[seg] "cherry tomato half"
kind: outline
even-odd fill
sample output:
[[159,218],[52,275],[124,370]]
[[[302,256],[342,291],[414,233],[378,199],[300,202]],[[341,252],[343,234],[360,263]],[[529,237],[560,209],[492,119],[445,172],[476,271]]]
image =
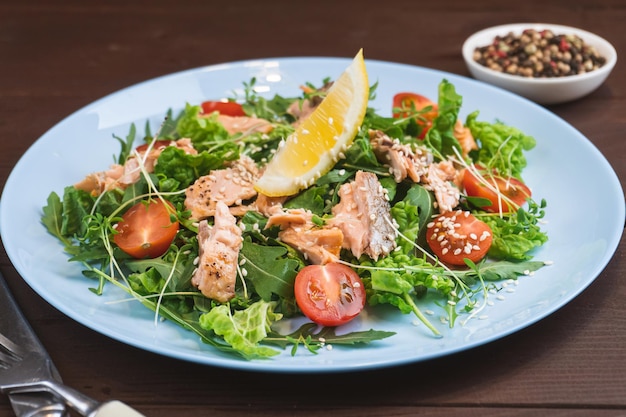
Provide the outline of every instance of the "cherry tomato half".
[[[531,190],[523,183],[514,177],[505,178],[488,173],[483,175],[481,173],[482,178],[474,174],[470,169],[466,169],[463,175],[463,186],[467,195],[471,197],[478,197],[490,200],[492,205],[481,207],[484,210],[495,213],[507,213],[517,211],[519,207],[525,203],[526,199],[531,197]],[[480,167],[475,167],[481,172]]]
[[438,116],[438,105],[425,96],[408,92],[402,92],[393,96],[393,116],[397,118],[403,118],[408,116],[427,107],[433,107],[426,112],[420,114],[416,119],[417,124],[423,127],[418,137],[422,140],[432,125],[432,120]]
[[[157,140],[154,144],[152,148],[153,149],[161,149],[171,145],[173,141],[167,140]],[[148,148],[149,144],[145,143],[136,147],[136,151],[140,153],[145,152]]]
[[232,116],[244,116],[246,115],[241,104],[237,103],[233,101],[207,101],[200,103],[204,114],[208,114],[212,113],[216,111],[223,115]]
[[366,299],[366,293],[363,283],[357,273],[348,266],[335,262],[322,265],[309,265],[300,270],[295,279],[294,289],[296,301],[299,307],[306,316],[315,323],[326,326],[337,326],[348,322],[358,315],[364,308]]
[[161,199],[153,199],[149,203],[140,202],[131,207],[122,217],[122,221],[117,224],[113,239],[122,251],[136,258],[155,258],[164,254],[168,249],[175,237],[179,229],[179,221],[171,221],[170,214],[174,209],[173,205],[168,202],[169,210]]
[[429,246],[433,252],[443,263],[451,265],[465,265],[464,258],[476,262],[485,257],[492,243],[492,232],[490,226],[478,219],[468,211],[458,210],[439,215],[434,221],[427,224],[426,237]]

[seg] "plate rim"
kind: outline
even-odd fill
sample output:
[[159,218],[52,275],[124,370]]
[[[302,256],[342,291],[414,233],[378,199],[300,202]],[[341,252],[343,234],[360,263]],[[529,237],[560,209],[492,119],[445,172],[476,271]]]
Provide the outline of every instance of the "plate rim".
[[[68,310],[67,306],[58,306],[53,303],[33,285],[16,263],[17,256],[10,244],[5,244],[5,250],[13,266],[31,288],[49,303],[68,317],[106,336],[138,348],[158,354],[205,365],[250,371],[274,372],[287,373],[322,372],[326,373],[377,369],[419,362],[453,354],[483,345],[517,332],[549,316],[575,298],[595,281],[613,257],[619,245],[623,231],[613,236],[612,248],[596,266],[597,273],[592,277],[570,297],[554,305],[544,313],[531,320],[488,338],[481,339],[471,343],[441,352],[435,352],[415,358],[410,357],[384,362],[297,369],[292,366],[281,366],[271,362],[255,362],[243,361],[229,357],[225,358],[217,357],[210,360],[199,361],[194,355],[179,353],[166,353],[154,347],[130,342],[125,338],[99,326],[90,325],[79,319]],[[93,101],[64,117],[33,142],[11,170],[3,189],[1,201],[5,201],[7,190],[14,186],[18,170],[39,142],[50,135],[63,124],[77,115],[105,102],[115,96],[144,85],[200,72],[218,70],[224,67],[235,67],[256,63],[277,61],[296,63],[300,61],[332,61],[338,64],[350,62],[350,58],[321,56],[295,56],[287,57],[263,58],[220,63],[188,69],[158,76],[124,87]],[[496,92],[522,100],[526,105],[535,106],[571,128],[596,151],[597,155],[613,175],[613,184],[623,194],[623,190],[614,170],[606,158],[590,140],[566,121],[548,110],[529,100],[497,87],[457,74],[409,64],[387,61],[366,59],[366,65],[373,64],[382,66],[401,67],[411,70],[427,71],[449,79],[462,80]],[[4,239],[5,205],[0,203],[0,234]],[[616,209],[624,218],[624,205]],[[204,356],[210,357],[212,352],[202,352]]]

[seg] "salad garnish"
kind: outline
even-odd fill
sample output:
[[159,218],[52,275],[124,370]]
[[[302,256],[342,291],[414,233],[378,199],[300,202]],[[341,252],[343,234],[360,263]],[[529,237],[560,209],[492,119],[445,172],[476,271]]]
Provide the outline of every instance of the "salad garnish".
[[548,263],[532,259],[534,251],[549,239],[541,227],[547,201],[536,201],[521,176],[527,163],[524,154],[535,146],[535,139],[501,122],[480,121],[478,109],[461,121],[459,115],[463,100],[451,82],[441,79],[435,101],[413,92],[398,92],[387,117],[369,106],[379,84],[369,84],[361,50],[347,69],[334,82],[328,77],[317,86],[307,81],[295,97],[264,97],[256,92],[257,79],[244,82],[244,96],[187,104],[183,110],[166,109],[163,122],[154,134],[148,121],[142,138],[133,123],[125,137],[114,136],[122,148],[113,165],[49,195],[41,217],[44,227],[62,242],[70,261],[82,264],[84,276],[94,282],[91,291],[99,296],[112,284],[155,313],[155,324],[162,317],[189,330],[214,348],[249,360],[270,358],[289,348],[293,356],[302,348],[315,355],[323,346],[371,344],[393,336],[394,332],[375,329],[348,331],[346,326],[366,308],[375,314],[377,304],[391,305],[404,314],[412,314],[428,328],[424,336],[446,337],[428,318],[430,310],[422,311],[424,300],[435,300],[449,329],[462,317],[462,324],[480,314],[503,283],[532,273]]

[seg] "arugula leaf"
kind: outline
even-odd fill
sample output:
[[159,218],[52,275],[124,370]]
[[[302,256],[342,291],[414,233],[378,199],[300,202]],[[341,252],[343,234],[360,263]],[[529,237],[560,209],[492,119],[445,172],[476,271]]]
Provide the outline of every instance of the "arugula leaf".
[[128,134],[125,140],[115,135],[112,136],[119,142],[121,146],[121,150],[119,155],[117,159],[117,164],[123,165],[126,161],[130,155],[133,150],[133,144],[135,139],[136,133],[136,128],[134,123],[132,123]]
[[462,104],[462,96],[456,93],[455,86],[445,79],[439,84],[438,103],[438,115],[433,121],[433,125],[428,131],[424,139],[424,141],[440,159],[445,159],[445,155],[455,155],[454,149],[460,150],[460,145],[454,134],[454,127],[458,119],[458,115]]
[[285,203],[284,206],[286,209],[293,208],[302,208],[310,210],[311,212],[320,216],[324,215],[325,203],[325,197],[328,192],[328,186],[312,186]]
[[538,261],[510,262],[512,261],[496,261],[492,262],[482,262],[474,269],[462,270],[454,271],[455,275],[463,280],[467,285],[473,285],[479,276],[486,281],[503,281],[509,279],[515,279],[520,276],[525,275],[538,270],[546,265],[544,262]]
[[247,272],[246,278],[253,283],[255,290],[263,300],[268,301],[272,300],[272,293],[284,298],[293,298],[293,287],[295,279],[300,263],[294,259],[283,257],[288,253],[287,249],[281,246],[265,246],[254,243],[248,240],[244,240],[240,253],[240,258],[245,262],[243,265]]
[[367,344],[390,337],[396,334],[396,332],[373,330],[360,331],[337,335],[335,327],[321,327],[315,323],[307,322],[290,334],[284,335],[274,331],[270,332],[263,342],[265,344],[275,345],[284,349],[293,344],[292,355],[295,353],[299,345],[305,346],[310,352],[315,353],[322,347],[328,345],[352,345]]
[[62,218],[63,210],[61,200],[58,194],[52,191],[47,198],[47,205],[43,207],[43,214],[41,220],[48,232],[63,242],[66,247],[72,243],[64,236],[62,231],[63,217]]

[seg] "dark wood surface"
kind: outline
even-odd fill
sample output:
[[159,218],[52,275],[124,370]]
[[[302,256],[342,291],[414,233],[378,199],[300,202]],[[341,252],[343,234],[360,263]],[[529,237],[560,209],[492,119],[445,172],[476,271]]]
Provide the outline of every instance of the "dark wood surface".
[[[517,22],[549,22],[585,28],[610,40],[621,55],[626,49],[626,3],[622,0],[581,0],[504,2],[495,0],[421,2],[416,0],[376,1],[187,1],[0,0],[0,179],[2,186],[19,158],[40,135],[72,112],[103,96],[146,79],[189,68],[242,59],[287,56],[351,56],[362,46],[367,58],[413,64],[469,76],[459,52],[464,39],[476,30],[497,24]],[[615,255],[594,283],[572,302],[536,324],[493,343],[441,359],[375,371],[326,375],[289,375],[252,373],[197,365],[153,354],[116,342],[69,319],[37,295],[21,279],[2,250],[0,267],[19,303],[52,356],[66,383],[100,400],[116,398],[129,403],[148,416],[276,416],[299,415],[322,416],[626,416],[626,246],[624,236]],[[623,61],[619,61],[612,75],[597,91],[578,101],[548,108],[586,135],[604,154],[618,174],[623,188],[626,184],[626,79]],[[0,417],[13,415],[6,397],[0,397]],[[573,195],[572,205],[585,199]]]

